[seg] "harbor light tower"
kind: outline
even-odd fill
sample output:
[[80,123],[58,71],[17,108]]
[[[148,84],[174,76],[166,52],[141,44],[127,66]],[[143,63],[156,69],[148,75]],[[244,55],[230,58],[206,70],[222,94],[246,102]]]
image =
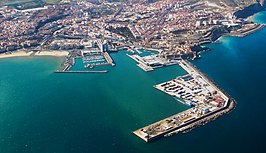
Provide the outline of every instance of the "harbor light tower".
[[262,7],[265,7],[265,0],[256,0],[258,4],[259,3]]
[[260,3],[263,8],[264,6],[265,0],[260,0]]
[[108,50],[108,42],[109,41],[105,40],[105,33],[106,35],[105,30],[103,30],[103,35],[100,41],[100,48],[101,52],[107,52]]
[[102,44],[101,45],[101,52],[108,52],[108,44],[107,40],[104,40]]

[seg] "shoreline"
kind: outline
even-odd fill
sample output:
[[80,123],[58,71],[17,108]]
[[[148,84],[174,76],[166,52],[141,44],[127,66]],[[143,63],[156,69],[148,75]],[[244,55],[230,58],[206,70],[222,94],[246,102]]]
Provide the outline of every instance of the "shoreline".
[[200,42],[199,45],[201,46],[205,44],[213,44],[221,42],[219,41],[226,37],[235,37],[242,38],[248,36],[261,30],[265,28],[266,26],[266,24],[260,24],[259,22],[256,26],[256,27],[248,29],[244,31],[239,32],[235,32],[229,33],[222,35],[215,40],[213,41],[209,41],[211,40]]
[[[163,137],[167,137],[178,134],[185,133],[195,128],[203,125],[231,112],[236,106],[236,101],[226,92],[205,74],[202,72],[194,65],[188,61],[182,61],[179,65],[190,74],[188,69],[187,71],[182,64],[183,64],[190,69],[191,69],[191,72],[194,71],[205,80],[213,87],[219,92],[224,95],[229,99],[227,100],[226,101],[226,105],[214,111],[200,117],[191,119],[186,124],[185,122],[181,124],[177,125],[173,125],[169,126],[168,123],[169,123],[175,119],[179,114],[183,113],[184,112],[179,112],[179,113],[161,120],[136,130],[132,132],[134,134],[146,142],[148,142],[156,140]],[[232,33],[228,33],[220,36],[214,41],[200,43],[200,45],[207,43],[212,43],[210,44],[216,43],[220,40],[227,36],[240,38],[245,37],[263,29],[266,25],[265,23],[256,23],[255,21],[254,27],[244,28],[236,31],[232,31]],[[155,130],[150,133],[149,133],[153,128],[158,129],[160,128],[164,130],[161,131],[157,131]],[[255,15],[253,15],[249,18],[253,19]],[[165,91],[158,88],[156,89],[158,89],[164,92]],[[185,112],[189,110],[191,110],[190,109],[183,111]],[[162,128],[167,127],[164,129]]]
[[255,16],[262,12],[266,12],[266,8],[265,10],[259,12],[254,14],[254,15],[247,17],[246,20],[254,23],[255,25],[256,23],[255,27],[254,27],[244,30],[242,28],[237,30],[238,31],[232,31],[231,33],[227,33],[222,35],[213,41],[210,40],[201,42],[200,41],[199,45],[210,44],[216,43],[220,41],[219,40],[223,39],[225,37],[235,37],[242,38],[248,36],[261,30],[266,27],[266,23],[262,23],[258,22],[255,20]]
[[67,51],[36,51],[38,52],[34,51],[13,51],[15,52],[11,52],[1,53],[0,55],[0,59],[8,58],[19,57],[35,57],[46,56],[61,57],[68,56],[69,52]]

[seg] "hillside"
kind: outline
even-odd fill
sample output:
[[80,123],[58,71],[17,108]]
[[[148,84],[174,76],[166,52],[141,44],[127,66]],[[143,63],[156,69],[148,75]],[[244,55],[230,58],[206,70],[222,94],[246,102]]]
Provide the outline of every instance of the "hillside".
[[208,0],[209,2],[213,2],[218,4],[222,4],[232,7],[243,6],[247,6],[257,2],[256,0]]

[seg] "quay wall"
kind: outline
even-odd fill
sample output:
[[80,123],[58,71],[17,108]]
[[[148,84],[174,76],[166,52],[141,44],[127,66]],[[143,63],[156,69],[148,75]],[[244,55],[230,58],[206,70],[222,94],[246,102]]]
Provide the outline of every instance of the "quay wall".
[[[230,99],[233,99],[225,90],[220,87],[211,79],[204,73],[199,70],[196,66],[191,63],[187,61],[183,60],[185,63],[189,65],[203,77],[204,77],[204,80],[205,78],[208,82],[212,83],[210,84],[216,87],[224,94]],[[236,101],[234,100],[233,101],[236,103]]]
[[[227,104],[226,106],[222,108],[205,115],[205,116],[200,117],[196,119],[183,124],[179,126],[164,132],[148,139],[147,138],[147,142],[150,142],[162,137],[167,136],[171,136],[174,134],[184,133],[185,132],[202,125],[202,124],[207,123],[214,120],[215,119],[227,113],[228,113],[235,108],[235,104],[234,99],[229,99]],[[175,131],[177,131],[179,132],[174,133]],[[190,125],[194,124],[193,125],[193,126]],[[166,135],[169,134],[171,135]],[[182,130],[180,130],[181,128]],[[211,118],[208,118],[209,117]],[[183,128],[185,129],[182,129]]]
[[242,34],[238,37],[244,37],[250,34],[255,33],[255,32],[260,30],[264,28],[265,26],[265,24],[260,24],[254,28],[248,30],[240,33]]
[[[228,99],[225,106],[219,109],[209,113],[194,120],[192,120],[181,125],[177,127],[170,129],[155,136],[145,139],[143,139],[147,142],[150,142],[162,137],[166,136],[170,136],[174,134],[184,133],[185,132],[202,125],[208,122],[212,121],[221,116],[232,111],[235,107],[236,105],[236,101],[226,92],[213,81],[210,79],[194,65],[187,61],[183,60],[181,61],[183,62],[189,66],[199,74],[207,81],[213,86],[219,89],[220,91],[221,92],[228,97]],[[158,123],[157,121],[156,123],[152,123],[154,124]],[[171,116],[172,117],[176,115]],[[164,120],[159,121],[160,122]]]

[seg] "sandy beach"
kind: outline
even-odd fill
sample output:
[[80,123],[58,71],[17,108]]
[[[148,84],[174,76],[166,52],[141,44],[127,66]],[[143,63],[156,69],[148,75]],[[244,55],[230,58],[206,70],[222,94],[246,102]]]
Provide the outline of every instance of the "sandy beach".
[[29,56],[34,52],[30,51],[32,52],[20,51],[15,51],[17,52],[12,52],[4,53],[0,54],[0,59],[3,58],[18,57]]
[[70,53],[67,51],[40,51],[36,52],[30,51],[31,52],[23,51],[16,51],[12,52],[4,53],[0,54],[0,59],[3,58],[18,57],[35,56],[66,56]]
[[66,56],[70,53],[67,51],[39,51],[35,53],[34,56]]

